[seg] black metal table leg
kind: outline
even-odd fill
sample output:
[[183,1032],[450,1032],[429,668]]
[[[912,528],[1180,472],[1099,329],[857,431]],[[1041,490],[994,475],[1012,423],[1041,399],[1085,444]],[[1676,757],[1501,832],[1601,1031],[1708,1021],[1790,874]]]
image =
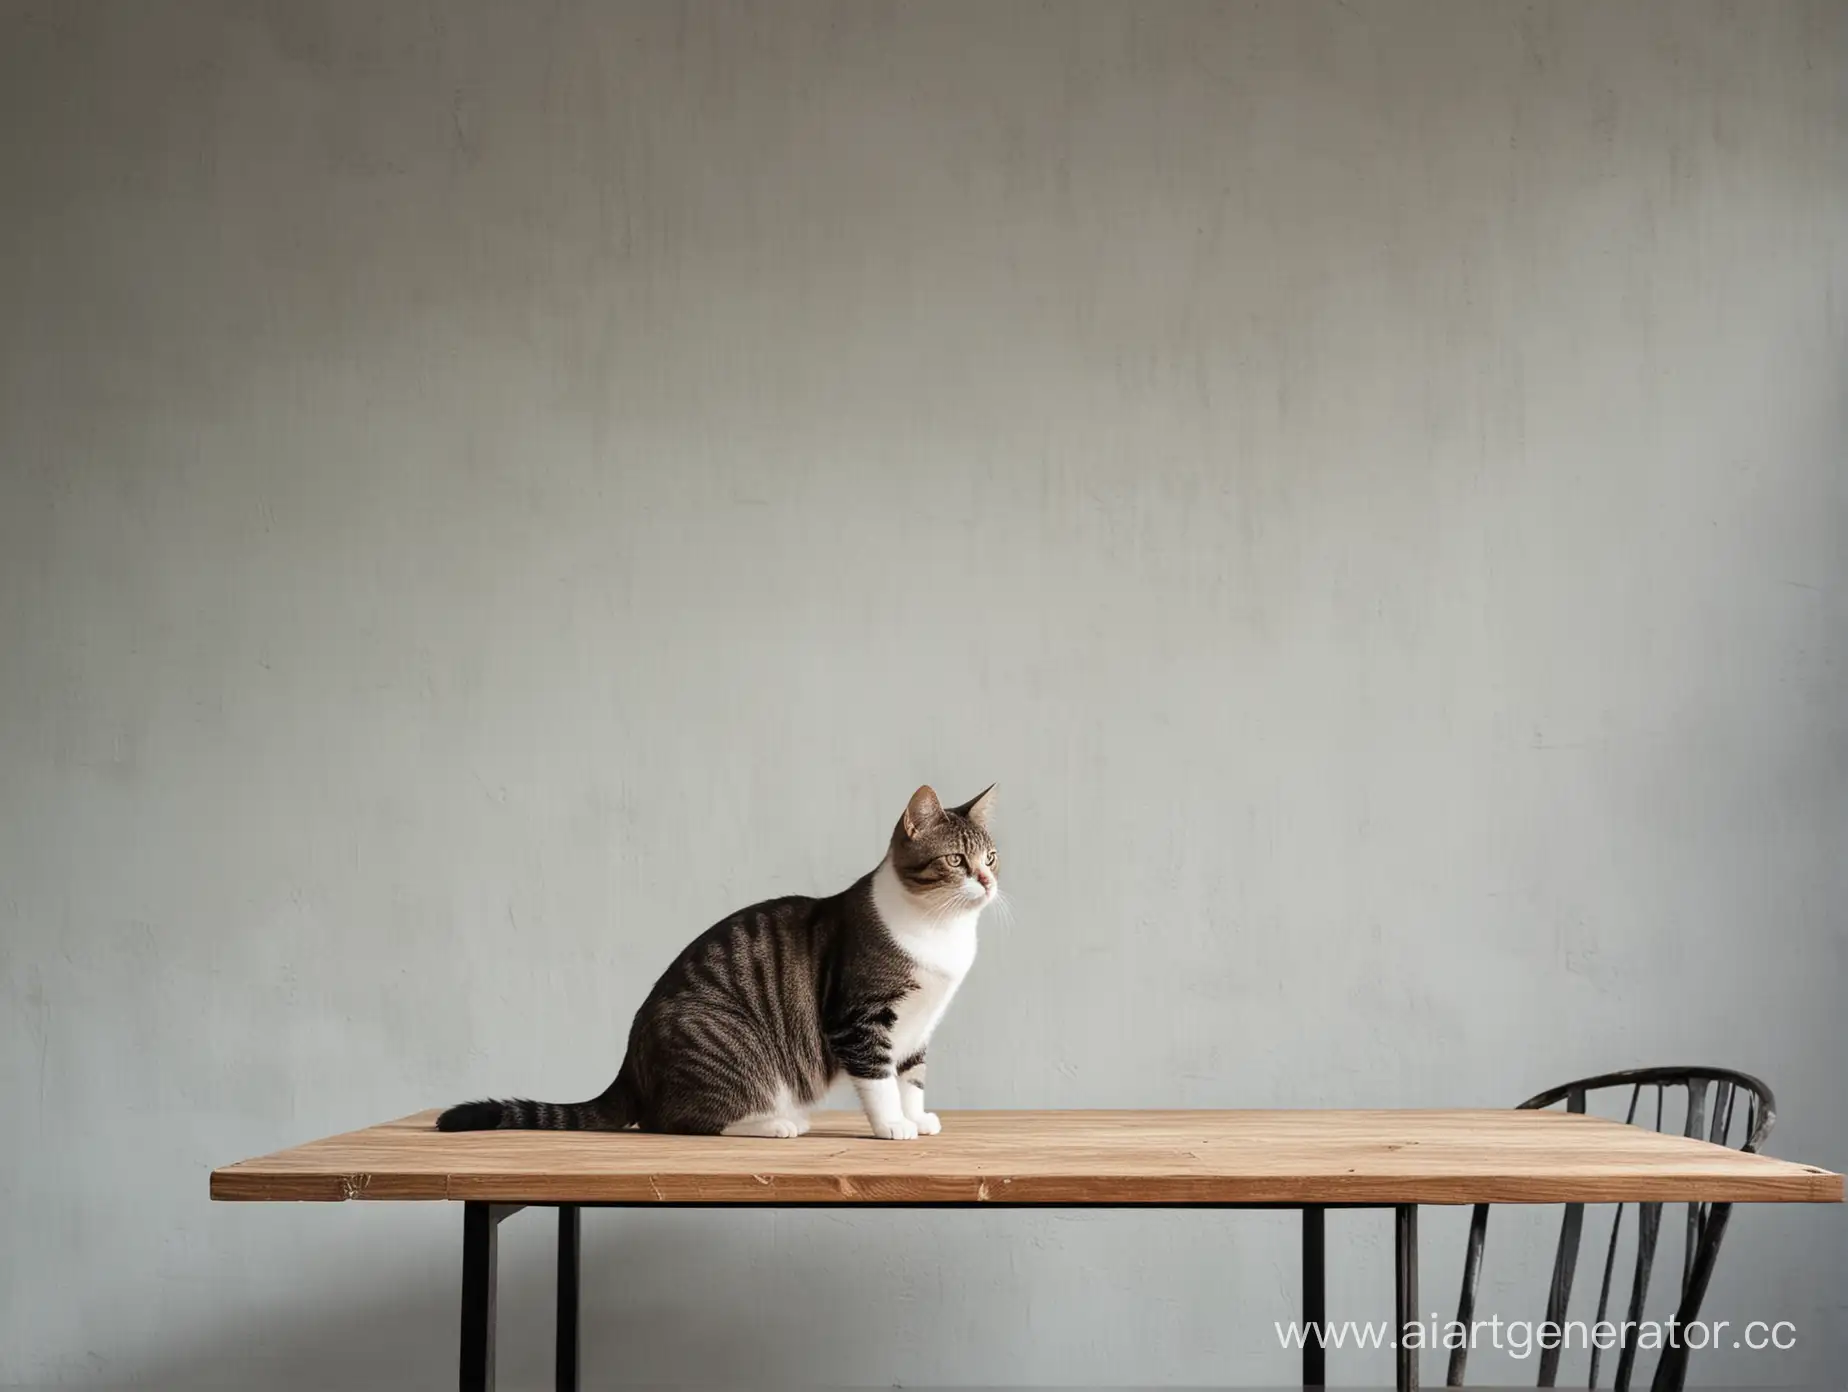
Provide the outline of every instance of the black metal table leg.
[[492,1392],[495,1384],[495,1359],[494,1348],[496,1300],[497,1229],[499,1217],[490,1203],[470,1201],[464,1204],[464,1236],[459,1385],[461,1392]]
[[1396,1387],[1402,1392],[1416,1392],[1420,1385],[1419,1350],[1407,1336],[1412,1325],[1419,1320],[1417,1281],[1418,1276],[1417,1205],[1401,1204],[1395,1208],[1395,1345],[1397,1352]]
[[1326,1380],[1326,1358],[1323,1340],[1326,1313],[1325,1272],[1325,1208],[1309,1205],[1302,1210],[1302,1292],[1304,1331],[1302,1378],[1304,1387],[1323,1387]]
[[577,1392],[579,1384],[579,1300],[581,1211],[577,1204],[560,1204],[558,1211],[555,1383],[556,1392]]
[[492,1392],[495,1382],[496,1277],[498,1248],[497,1225],[505,1218],[520,1211],[523,1205],[468,1201],[464,1205],[464,1239],[459,1384],[463,1392]]

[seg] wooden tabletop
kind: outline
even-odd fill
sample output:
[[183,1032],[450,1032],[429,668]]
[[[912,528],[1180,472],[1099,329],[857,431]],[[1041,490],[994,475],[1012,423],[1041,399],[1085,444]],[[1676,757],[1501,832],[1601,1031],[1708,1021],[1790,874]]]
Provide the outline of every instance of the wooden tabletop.
[[1547,1111],[1075,1111],[943,1113],[943,1133],[911,1142],[874,1141],[859,1114],[819,1113],[808,1136],[787,1140],[577,1132],[436,1132],[432,1111],[227,1166],[210,1177],[213,1199],[254,1201],[441,1200],[613,1203],[1013,1203],[1062,1205],[1419,1203],[1428,1204],[1654,1201],[1842,1202],[1844,1180],[1831,1172],[1586,1116]]

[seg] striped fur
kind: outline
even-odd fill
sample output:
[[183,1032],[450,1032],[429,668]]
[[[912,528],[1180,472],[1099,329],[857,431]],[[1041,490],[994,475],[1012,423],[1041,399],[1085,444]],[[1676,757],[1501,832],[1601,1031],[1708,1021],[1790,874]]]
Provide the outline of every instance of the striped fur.
[[944,809],[926,786],[907,803],[879,867],[829,898],[791,897],[757,903],[724,919],[693,940],[655,984],[633,1020],[626,1055],[615,1080],[597,1099],[567,1105],[518,1099],[469,1102],[447,1109],[438,1120],[439,1129],[641,1130],[693,1134],[799,1135],[807,1126],[805,1114],[842,1074],[852,1079],[876,1135],[897,1140],[935,1132],[938,1120],[923,1107],[925,1048],[974,957],[976,918],[997,892],[998,855],[989,832],[993,787],[959,807]]

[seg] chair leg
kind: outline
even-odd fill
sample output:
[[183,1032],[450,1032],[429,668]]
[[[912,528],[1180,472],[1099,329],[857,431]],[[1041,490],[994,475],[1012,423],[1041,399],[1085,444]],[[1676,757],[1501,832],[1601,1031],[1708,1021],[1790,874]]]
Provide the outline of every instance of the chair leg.
[[1698,1318],[1717,1258],[1717,1254],[1730,1216],[1731,1204],[1715,1203],[1710,1208],[1677,1313],[1675,1336],[1664,1350],[1651,1383],[1652,1392],[1680,1392],[1685,1384],[1690,1350],[1685,1335],[1685,1325]]

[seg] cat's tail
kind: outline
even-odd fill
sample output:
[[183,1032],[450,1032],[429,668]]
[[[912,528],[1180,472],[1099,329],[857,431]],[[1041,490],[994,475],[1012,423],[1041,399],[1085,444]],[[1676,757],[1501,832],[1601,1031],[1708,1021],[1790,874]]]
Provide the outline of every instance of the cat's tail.
[[437,1129],[446,1132],[504,1129],[527,1130],[622,1130],[636,1121],[635,1102],[625,1068],[598,1098],[578,1103],[552,1103],[521,1099],[470,1101],[447,1108],[437,1119]]

